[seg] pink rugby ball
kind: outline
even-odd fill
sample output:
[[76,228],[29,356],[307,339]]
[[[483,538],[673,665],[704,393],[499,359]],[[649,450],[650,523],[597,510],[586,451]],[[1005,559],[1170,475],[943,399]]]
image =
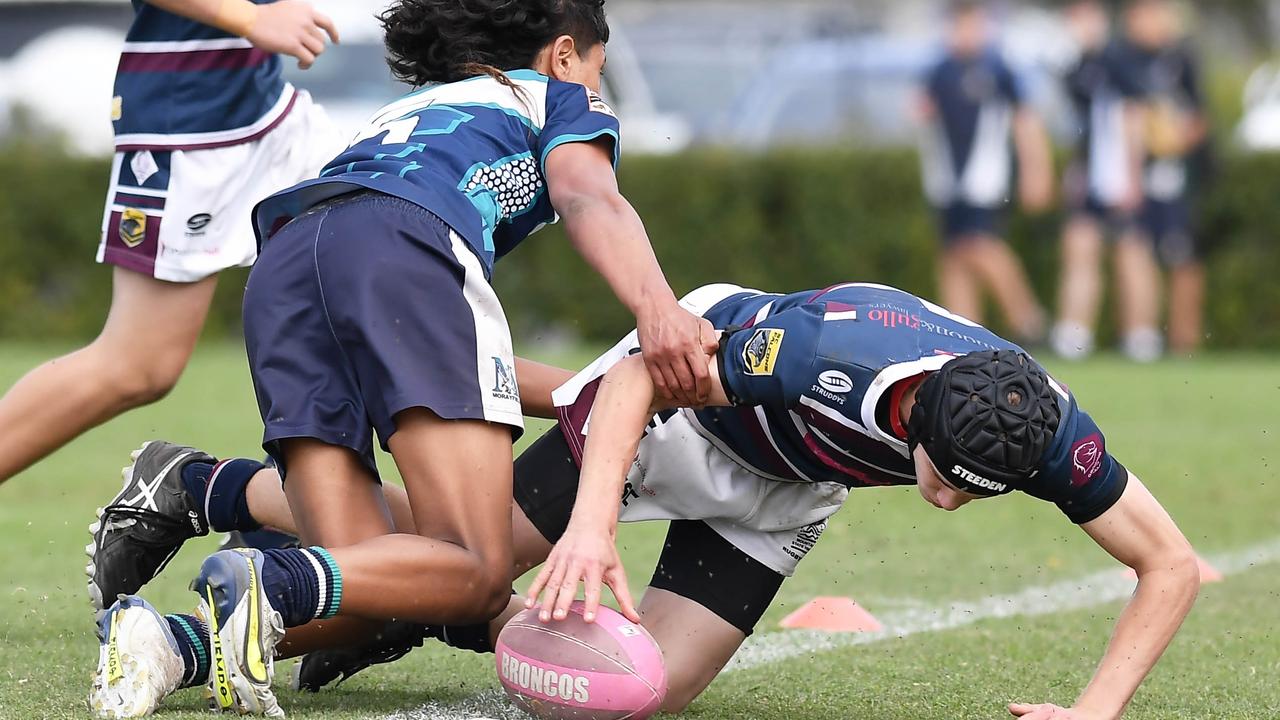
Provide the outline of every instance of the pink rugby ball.
[[586,623],[582,616],[583,602],[573,602],[567,619],[541,623],[537,609],[522,611],[508,622],[499,635],[495,649],[498,676],[509,697],[520,708],[542,720],[644,720],[657,712],[666,694],[666,674],[661,650],[646,630],[611,609],[601,606],[593,623]]

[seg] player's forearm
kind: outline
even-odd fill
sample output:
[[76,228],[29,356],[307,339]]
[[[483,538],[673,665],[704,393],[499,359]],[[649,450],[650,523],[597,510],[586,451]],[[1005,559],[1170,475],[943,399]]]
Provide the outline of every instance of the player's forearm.
[[248,0],[147,0],[148,3],[199,22],[243,37],[248,35],[257,19],[259,8]]
[[654,308],[676,304],[676,299],[657,261],[640,218],[628,202],[618,193],[578,197],[568,204],[561,212],[570,240],[584,260],[605,279],[617,298],[639,319]]
[[555,405],[552,399],[552,392],[572,378],[574,373],[565,369],[517,357],[515,362],[517,381],[520,391],[522,413],[527,416],[551,419],[556,417]]
[[1140,572],[1137,590],[1119,618],[1112,639],[1092,679],[1075,705],[1076,709],[1086,710],[1108,718],[1118,718],[1140,685],[1166,649],[1193,605],[1199,586],[1199,573],[1194,555],[1189,550],[1184,553],[1171,554],[1163,566]]
[[592,407],[583,459],[580,483],[571,519],[572,523],[586,524],[593,528],[612,533],[616,527],[619,501],[627,474],[636,455],[639,442],[654,412],[655,392],[653,383],[640,355],[634,355],[616,364],[603,378]]

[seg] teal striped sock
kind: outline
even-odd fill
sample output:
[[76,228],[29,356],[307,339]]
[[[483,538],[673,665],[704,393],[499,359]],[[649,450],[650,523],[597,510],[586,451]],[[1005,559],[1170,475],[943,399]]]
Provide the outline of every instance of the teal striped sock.
[[184,666],[184,676],[180,688],[201,686],[208,681],[210,666],[209,633],[205,624],[192,615],[171,614],[164,616],[179,646]]

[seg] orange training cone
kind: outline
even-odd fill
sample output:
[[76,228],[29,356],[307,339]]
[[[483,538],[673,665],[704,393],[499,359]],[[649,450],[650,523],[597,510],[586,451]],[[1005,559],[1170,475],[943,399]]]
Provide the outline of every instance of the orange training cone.
[[817,630],[827,632],[876,632],[883,629],[882,624],[866,610],[849,597],[816,597],[783,619],[780,624],[782,628]]
[[[1222,573],[1211,565],[1201,557],[1197,555],[1197,561],[1200,572],[1201,584],[1214,583],[1223,581],[1224,577]],[[1131,568],[1126,568],[1124,572],[1125,576],[1131,579],[1136,579],[1136,572]]]

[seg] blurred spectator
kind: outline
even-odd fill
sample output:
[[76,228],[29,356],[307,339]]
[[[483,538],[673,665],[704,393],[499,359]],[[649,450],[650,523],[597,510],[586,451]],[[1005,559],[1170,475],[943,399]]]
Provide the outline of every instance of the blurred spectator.
[[1052,348],[1062,357],[1079,360],[1092,352],[1102,290],[1103,236],[1109,232],[1115,235],[1114,259],[1120,330],[1126,352],[1143,360],[1158,356],[1161,342],[1157,327],[1159,276],[1149,242],[1136,223],[1143,203],[1144,160],[1142,87],[1133,54],[1111,37],[1109,12],[1101,0],[1074,0],[1065,9],[1066,25],[1081,54],[1065,78],[1066,91],[1076,111],[1077,151],[1064,180],[1068,218],[1063,234],[1057,322],[1050,337]]
[[964,0],[951,3],[946,54],[928,73],[920,106],[921,119],[927,123],[921,150],[926,195],[939,213],[944,239],[939,271],[941,302],[953,311],[977,321],[982,317],[982,285],[990,290],[1014,334],[1024,343],[1043,340],[1046,316],[1029,285],[1022,263],[1000,236],[1013,170],[1010,143],[1011,133],[1017,150],[1022,205],[1033,211],[1045,208],[1052,198],[1051,154],[1043,125],[1025,100],[1024,92],[1009,66],[992,46],[991,19],[983,2]]
[[1202,309],[1204,298],[1204,270],[1200,246],[1194,233],[1192,175],[1207,155],[1208,126],[1198,64],[1185,39],[1178,10],[1172,0],[1132,0],[1126,12],[1126,30],[1134,80],[1144,93],[1145,197],[1140,223],[1161,262],[1169,269],[1169,339],[1171,350],[1181,355],[1194,351],[1202,340]]

